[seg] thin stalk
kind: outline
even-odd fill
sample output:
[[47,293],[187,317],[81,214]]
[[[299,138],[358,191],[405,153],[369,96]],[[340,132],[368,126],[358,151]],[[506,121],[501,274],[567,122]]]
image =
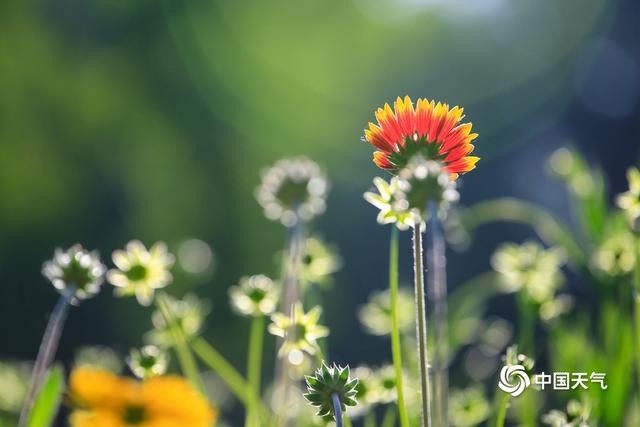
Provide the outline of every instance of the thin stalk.
[[47,372],[52,363],[55,356],[70,304],[73,296],[76,290],[75,286],[69,285],[61,295],[58,300],[52,312],[46,327],[38,352],[34,365],[32,377],[30,386],[25,398],[21,411],[18,425],[21,427],[25,425],[35,400],[39,392]]
[[431,200],[428,205],[430,221],[430,229],[428,234],[427,261],[429,276],[428,287],[429,295],[434,304],[434,350],[433,355],[434,389],[434,412],[435,424],[439,426],[448,426],[448,361],[449,357],[448,332],[448,316],[446,270],[446,249],[444,237],[438,214],[438,205]]
[[242,402],[245,407],[249,407],[249,387],[240,373],[212,346],[208,342],[201,338],[195,338],[191,343],[191,347],[198,358],[211,369],[216,372],[238,399]]
[[265,317],[261,315],[259,316],[254,316],[251,323],[248,360],[247,361],[247,379],[251,393],[251,403],[245,426],[258,426],[260,423],[260,404],[261,392],[260,388],[261,376],[261,370],[263,343],[265,323]]
[[[296,302],[301,300],[299,279],[304,240],[304,225],[299,215],[298,219],[294,225],[289,228],[289,235],[286,252],[287,258],[283,259],[283,266],[282,270],[283,278],[283,293],[281,309],[282,313],[289,316],[292,314],[292,307]],[[281,385],[275,389],[280,390],[281,396],[281,401],[286,403],[281,408],[288,408],[288,403],[292,397],[293,390],[289,373],[290,367],[286,357],[277,357],[276,369],[275,372],[276,384]],[[283,413],[285,420],[284,425],[289,425],[288,417],[288,413]],[[277,346],[280,347],[283,343],[282,339],[277,339]]]
[[388,405],[387,409],[385,412],[382,422],[381,427],[393,427],[395,424],[396,412],[393,405]]
[[637,383],[637,389],[640,394],[640,236],[636,240],[636,246],[637,250],[636,255],[636,265],[634,273],[634,285],[632,291],[632,296],[634,316],[635,350],[634,352],[635,356]]
[[396,227],[392,226],[389,255],[389,282],[390,296],[391,334],[392,357],[394,366],[397,395],[397,402],[399,413],[400,423],[402,427],[409,427],[409,420],[405,402],[403,382],[402,350],[401,345],[401,338],[399,325],[397,305],[398,293],[398,271],[399,233]]
[[421,223],[414,224],[413,231],[414,282],[415,286],[416,320],[417,328],[418,353],[419,367],[421,382],[422,420],[422,427],[431,427],[430,381],[429,377],[428,366],[427,335],[427,318],[425,301],[423,257],[422,236]]
[[507,411],[509,405],[510,399],[510,395],[507,393],[502,393],[503,395],[498,404],[495,427],[504,427]]
[[331,396],[334,410],[334,411],[336,423],[336,427],[343,427],[343,417],[340,400],[338,394],[333,392]]
[[363,427],[376,427],[375,413],[371,409],[365,416],[363,424]]
[[166,323],[173,339],[175,352],[182,371],[194,388],[204,394],[205,390],[204,385],[201,379],[196,361],[189,347],[188,342],[182,330],[176,321],[171,310],[165,293],[158,293],[156,297],[156,304]]
[[289,230],[289,234],[288,245],[286,253],[288,257],[284,262],[285,264],[283,268],[284,278],[284,288],[282,304],[282,312],[285,314],[290,314],[291,308],[294,303],[300,300],[299,289],[300,285],[299,280],[300,267],[303,248],[303,234],[304,234],[302,221],[299,219]]
[[519,328],[519,351],[523,354],[535,359],[535,339],[536,317],[536,313],[535,308],[525,293],[523,289],[518,296]]
[[[535,335],[537,315],[537,308],[523,291],[521,291],[518,298],[520,320],[519,343],[519,352],[532,358],[535,360],[536,356],[535,345]],[[528,427],[535,427],[537,422],[536,418],[537,396],[535,393],[525,393],[527,394],[519,406],[519,418],[522,425]]]

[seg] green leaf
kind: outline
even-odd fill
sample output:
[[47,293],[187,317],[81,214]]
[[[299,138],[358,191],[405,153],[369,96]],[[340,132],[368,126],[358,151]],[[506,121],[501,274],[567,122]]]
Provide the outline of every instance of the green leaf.
[[478,203],[459,213],[461,222],[471,234],[478,227],[491,222],[500,221],[513,222],[531,226],[546,244],[562,246],[568,252],[570,265],[582,267],[587,263],[587,255],[581,243],[573,236],[573,230],[562,221],[543,209],[532,203],[512,198],[498,198]]
[[348,367],[344,367],[339,373],[339,379],[340,383],[346,384],[350,374],[349,368]]
[[63,369],[59,366],[55,366],[50,370],[31,411],[27,423],[27,427],[48,427],[52,425],[57,414],[64,389],[64,376]]
[[590,166],[581,153],[574,149],[561,148],[554,153],[549,161],[550,170],[559,178],[564,181],[571,196],[574,213],[580,224],[584,235],[593,242],[601,241],[602,233],[608,209],[606,183],[602,172],[598,167]]

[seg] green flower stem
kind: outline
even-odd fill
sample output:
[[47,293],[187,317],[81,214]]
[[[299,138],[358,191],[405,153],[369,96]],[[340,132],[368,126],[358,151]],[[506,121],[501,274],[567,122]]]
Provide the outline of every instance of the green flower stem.
[[427,270],[429,274],[428,286],[429,296],[433,300],[434,340],[433,365],[434,377],[434,413],[435,425],[442,426],[448,426],[448,362],[449,356],[448,333],[448,317],[446,271],[446,247],[441,224],[438,217],[438,205],[433,201],[429,201],[428,206],[430,222],[429,227],[427,251]]
[[[519,325],[520,329],[519,334],[519,352],[528,356],[535,360],[535,335],[537,315],[537,307],[522,290],[518,295],[518,310],[520,318]],[[530,393],[526,392],[526,395],[519,406],[519,418],[522,425],[528,427],[535,427],[537,423],[536,417],[537,397],[536,393]]]
[[161,292],[156,295],[156,304],[165,321],[169,328],[174,344],[174,348],[182,371],[192,385],[195,388],[204,394],[205,390],[204,385],[200,376],[196,361],[189,347],[188,342],[183,332],[170,310],[166,294]]
[[401,339],[397,309],[398,287],[398,271],[399,233],[397,227],[391,226],[391,232],[389,258],[389,278],[391,321],[391,337],[392,355],[394,367],[398,409],[401,427],[409,427],[409,421],[404,394]]
[[425,300],[422,236],[421,224],[419,223],[414,225],[413,230],[414,281],[415,287],[416,313],[419,369],[421,381],[422,421],[422,427],[431,427],[430,382],[428,368],[427,333],[427,320]]
[[331,395],[332,403],[333,401],[334,416],[336,423],[336,427],[343,427],[343,418],[341,406],[340,399],[337,393],[332,393]]
[[[283,258],[282,275],[283,273],[283,291],[281,312],[286,315],[291,315],[294,303],[302,299],[299,294],[300,292],[300,269],[303,250],[304,238],[304,229],[302,221],[299,215],[295,225],[289,228],[289,235],[286,252],[287,258]],[[290,366],[286,357],[278,357],[277,359],[275,372],[276,384],[279,384],[282,395],[283,402],[289,402],[292,397],[293,392],[289,372]],[[278,338],[277,343],[278,349],[282,344],[284,340]],[[282,416],[288,420],[288,414],[283,412]],[[289,425],[289,421],[285,421],[285,425]],[[284,409],[288,405],[283,405]]]
[[250,406],[245,424],[247,427],[260,425],[260,406],[261,392],[260,388],[261,376],[261,370],[263,343],[265,324],[265,317],[261,315],[259,316],[253,316],[251,324],[248,359],[247,364],[247,375],[249,387],[251,392],[250,401]]
[[520,353],[524,354],[534,359],[535,359],[535,334],[537,314],[537,309],[522,290],[517,296],[519,319],[519,334],[518,345]]
[[381,425],[381,427],[394,427],[395,423],[396,416],[396,412],[394,406],[392,405],[388,405],[387,409],[385,412]]
[[287,315],[291,313],[292,305],[297,301],[301,300],[299,293],[300,289],[299,277],[304,240],[304,228],[300,218],[289,230],[288,248],[285,252],[289,258],[283,260],[284,289],[282,305],[282,312]]
[[21,427],[25,425],[28,419],[35,400],[39,392],[45,378],[48,370],[52,363],[57,350],[61,334],[72,298],[76,290],[76,286],[68,285],[64,292],[59,298],[52,312],[46,327],[38,352],[34,365],[30,387],[26,395],[21,411],[18,425]]
[[364,418],[363,427],[376,427],[375,413],[372,411],[368,411]]
[[237,398],[248,408],[250,404],[249,388],[241,374],[212,346],[202,338],[196,338],[191,342],[191,346],[196,356],[200,358],[202,362],[219,375],[222,380],[226,383]]
[[634,314],[635,352],[634,350],[636,367],[637,385],[639,392],[640,390],[640,236],[636,240],[636,264],[634,274],[634,285],[632,291],[632,297]]
[[352,427],[352,424],[348,416],[345,415],[344,418],[344,426],[347,427]]
[[510,394],[506,393],[499,392],[498,392],[501,397],[498,403],[495,425],[493,426],[498,427],[504,427],[506,419],[507,410],[509,405],[510,399]]

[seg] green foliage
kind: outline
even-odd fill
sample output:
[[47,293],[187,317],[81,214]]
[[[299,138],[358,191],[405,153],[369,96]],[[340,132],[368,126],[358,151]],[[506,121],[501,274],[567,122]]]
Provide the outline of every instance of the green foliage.
[[[633,221],[628,221],[628,213],[609,208],[605,179],[598,168],[589,165],[577,151],[570,149],[560,149],[555,152],[549,162],[550,169],[566,186],[571,198],[576,225],[575,229],[538,206],[515,199],[499,199],[484,201],[465,210],[461,216],[462,223],[471,231],[484,224],[494,221],[509,221],[531,226],[541,240],[549,246],[563,249],[568,256],[568,264],[578,276],[583,293],[568,297],[570,301],[556,299],[561,309],[545,324],[546,342],[538,334],[532,356],[546,354],[548,369],[557,372],[605,372],[607,388],[591,387],[587,390],[578,389],[544,395],[552,402],[570,399],[587,399],[590,405],[575,422],[594,422],[598,425],[625,425],[625,418],[633,409],[631,403],[638,398],[640,391],[634,381],[633,372],[640,368],[633,358],[640,350],[633,334],[632,317],[640,315],[630,302],[633,294],[633,274],[639,270],[637,257],[640,243],[633,231]],[[513,406],[520,422],[526,425],[536,425],[540,420],[532,403],[539,398],[526,391]],[[517,296],[516,302],[521,318],[518,326],[521,331],[520,339],[531,345],[538,321],[522,314],[530,311],[530,299]],[[511,286],[519,287],[519,294],[525,293],[528,278],[534,277],[528,267],[526,275],[510,274]],[[572,415],[553,409],[544,419],[550,423],[557,423]],[[549,284],[554,280],[554,274],[530,263],[542,282]],[[505,270],[505,263],[494,257],[494,266],[503,276],[514,268]],[[510,244],[511,254],[526,254],[519,249],[526,247]],[[558,289],[563,282],[556,282]]]
[[64,390],[64,372],[61,366],[54,366],[50,371],[45,381],[30,413],[27,423],[27,427],[47,427],[52,425],[57,414]]
[[337,418],[334,408],[333,396],[337,395],[342,411],[345,411],[347,406],[354,406],[357,404],[356,397],[357,393],[358,379],[350,377],[350,370],[348,366],[342,367],[334,364],[331,368],[323,362],[321,367],[311,376],[305,376],[308,392],[303,395],[310,404],[318,409],[317,415],[329,420]]

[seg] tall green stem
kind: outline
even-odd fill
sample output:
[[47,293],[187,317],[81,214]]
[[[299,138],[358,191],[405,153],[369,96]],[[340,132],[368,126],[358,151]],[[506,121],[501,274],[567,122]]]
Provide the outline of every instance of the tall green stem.
[[423,249],[421,223],[416,223],[413,228],[414,280],[415,290],[416,315],[419,369],[421,381],[422,421],[422,427],[431,427],[430,383],[429,377],[428,366],[427,335],[427,323],[426,306],[424,284]]
[[284,261],[283,272],[284,277],[283,282],[283,287],[282,312],[287,315],[291,313],[291,307],[295,302],[300,300],[299,289],[300,285],[299,280],[301,261],[304,243],[303,239],[304,233],[304,228],[300,218],[289,230],[289,236],[286,253],[287,257]]
[[[298,219],[295,224],[289,228],[289,236],[287,248],[285,252],[287,258],[283,259],[283,294],[281,311],[286,315],[291,315],[292,306],[296,302],[300,300],[300,285],[299,280],[302,256],[304,245],[304,229],[302,220],[298,214]],[[284,425],[290,425],[289,416],[287,409],[292,398],[294,391],[292,387],[290,376],[290,366],[286,357],[279,357],[277,360],[275,376],[277,388],[280,394],[279,399],[286,404],[282,406],[282,414],[280,414],[285,420]],[[282,345],[282,339],[278,339],[278,347]]]
[[449,346],[448,341],[448,316],[446,270],[446,249],[444,237],[438,214],[438,205],[433,201],[429,201],[428,206],[430,220],[429,225],[427,252],[427,270],[429,274],[428,287],[428,293],[433,302],[434,338],[433,361],[434,383],[434,418],[436,426],[448,426],[448,390],[449,386],[448,373]]
[[399,236],[398,229],[392,225],[391,232],[389,258],[389,278],[391,323],[391,336],[392,356],[395,373],[395,379],[397,394],[397,401],[399,412],[400,423],[402,427],[409,427],[409,420],[404,396],[403,377],[402,354],[400,330],[399,325],[397,301],[398,297],[398,278]]
[[507,411],[509,404],[511,396],[507,393],[497,392],[501,394],[501,398],[498,403],[495,427],[504,427]]
[[381,427],[392,427],[395,425],[395,421],[396,413],[394,408],[393,405],[388,405],[387,409],[384,414],[383,421],[382,419]]
[[375,413],[372,411],[368,411],[364,418],[363,425],[363,427],[376,427]]
[[169,305],[167,294],[161,292],[156,295],[156,304],[168,327],[174,343],[174,347],[181,369],[193,387],[204,393],[204,385],[200,377],[198,367],[195,359],[190,349],[186,338],[183,331],[174,316]]
[[[535,360],[536,355],[535,346],[535,337],[537,314],[537,307],[522,290],[518,296],[518,300],[520,320],[519,343],[519,352],[532,358]],[[535,427],[537,424],[537,417],[536,410],[538,399],[536,394],[527,392],[524,399],[522,399],[519,405],[519,418],[522,425],[528,427]]]
[[19,420],[19,426],[24,426],[27,421],[30,412],[44,380],[48,369],[50,367],[56,352],[71,300],[76,290],[75,286],[69,285],[64,292],[59,298],[52,312],[46,327],[38,352],[34,366],[32,376],[31,383],[22,407]]
[[247,407],[249,406],[249,387],[240,373],[212,346],[208,342],[201,338],[195,338],[191,343],[191,347],[196,355],[211,369],[219,375],[222,380],[226,383],[237,398]]
[[519,333],[518,345],[520,353],[524,354],[534,359],[535,359],[535,339],[536,321],[537,317],[536,308],[528,297],[523,289],[518,295]]
[[245,424],[247,427],[260,425],[260,406],[261,392],[260,388],[262,355],[265,317],[261,316],[254,316],[251,323],[248,360],[247,361],[247,378],[251,394],[251,404]]
[[635,357],[637,384],[637,392],[640,393],[640,237],[636,237],[636,264],[634,274],[634,285],[632,291],[632,296],[634,316],[635,352],[634,350]]

